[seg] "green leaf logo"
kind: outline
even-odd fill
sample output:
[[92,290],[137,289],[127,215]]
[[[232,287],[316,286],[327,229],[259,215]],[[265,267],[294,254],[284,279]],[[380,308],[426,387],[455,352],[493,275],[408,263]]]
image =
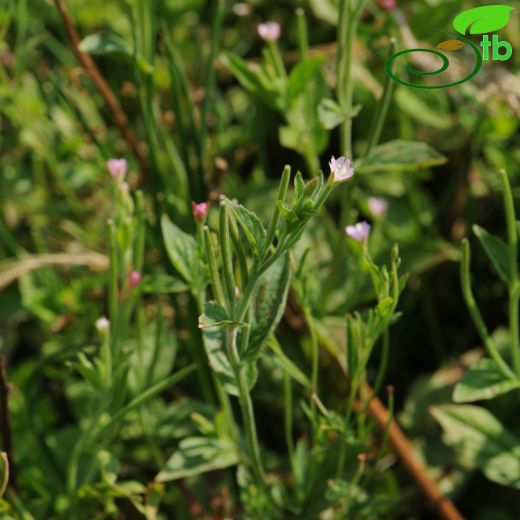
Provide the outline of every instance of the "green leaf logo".
[[497,31],[507,25],[512,7],[504,5],[488,5],[474,8],[464,11],[456,16],[453,21],[454,28],[461,34],[465,35],[469,28],[469,34],[483,34]]

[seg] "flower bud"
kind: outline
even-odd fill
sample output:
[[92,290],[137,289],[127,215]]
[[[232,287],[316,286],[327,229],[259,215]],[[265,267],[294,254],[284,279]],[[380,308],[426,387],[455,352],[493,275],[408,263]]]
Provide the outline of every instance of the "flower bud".
[[128,279],[128,283],[130,288],[132,289],[136,287],[141,281],[142,277],[141,275],[142,274],[137,271],[133,271],[129,274]]
[[210,202],[202,202],[200,203],[192,202],[192,212],[194,217],[197,222],[202,223],[204,222],[209,211]]

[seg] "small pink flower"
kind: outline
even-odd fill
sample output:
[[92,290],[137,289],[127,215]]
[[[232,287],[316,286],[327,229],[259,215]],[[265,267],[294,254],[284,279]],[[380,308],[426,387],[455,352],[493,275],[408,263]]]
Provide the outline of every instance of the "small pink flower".
[[368,207],[371,213],[374,217],[378,217],[382,216],[386,213],[389,204],[387,200],[383,198],[375,197],[368,197]]
[[197,222],[203,223],[205,220],[207,216],[209,209],[210,203],[208,202],[202,202],[200,203],[192,202],[192,212],[194,217]]
[[110,173],[113,178],[121,180],[125,177],[127,169],[127,161],[124,159],[111,159],[107,161],[107,167]]
[[368,237],[370,230],[371,226],[365,221],[361,221],[354,225],[350,225],[345,228],[346,234],[350,237],[359,242],[365,241]]
[[281,34],[281,28],[279,23],[274,21],[269,21],[265,23],[258,24],[257,28],[257,32],[260,37],[265,41],[269,41],[273,42],[278,40]]
[[141,281],[142,277],[141,275],[142,274],[137,271],[132,271],[129,275],[128,279],[129,287],[132,289],[136,287]]
[[397,6],[396,1],[397,0],[379,0],[378,3],[381,8],[386,11],[391,11],[395,10]]
[[349,179],[353,176],[355,170],[352,161],[342,156],[336,159],[333,155],[329,163],[331,173],[333,177],[334,182],[338,183],[347,181]]

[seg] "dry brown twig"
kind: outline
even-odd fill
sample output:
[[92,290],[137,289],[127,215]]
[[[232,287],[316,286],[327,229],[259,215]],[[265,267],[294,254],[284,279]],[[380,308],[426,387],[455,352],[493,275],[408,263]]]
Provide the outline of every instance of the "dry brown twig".
[[122,135],[140,166],[142,176],[146,178],[147,168],[147,164],[146,159],[141,150],[137,139],[130,126],[128,118],[117,98],[90,55],[82,52],[79,47],[81,39],[70,14],[67,8],[62,0],[55,0],[56,6],[62,18],[67,33],[72,46],[72,50],[77,60],[91,79],[99,91],[103,99]]
[[104,270],[108,268],[109,262],[108,257],[102,254],[94,252],[87,252],[78,254],[61,253],[26,256],[15,260],[8,260],[0,263],[0,291],[26,273],[45,267],[59,265],[63,266],[76,265],[82,265],[97,269]]

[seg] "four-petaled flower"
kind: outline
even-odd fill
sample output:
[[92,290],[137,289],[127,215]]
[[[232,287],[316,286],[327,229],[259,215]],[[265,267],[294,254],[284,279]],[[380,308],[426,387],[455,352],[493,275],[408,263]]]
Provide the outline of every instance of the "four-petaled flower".
[[260,37],[265,41],[269,41],[273,42],[278,40],[281,34],[281,28],[279,23],[274,21],[269,21],[267,22],[258,24],[257,28],[257,32]]
[[127,161],[124,159],[111,159],[107,161],[107,167],[112,177],[115,179],[123,180],[126,174],[127,168]]
[[383,198],[377,197],[369,197],[367,202],[369,210],[374,217],[379,217],[385,214],[388,208],[389,204],[387,200]]
[[134,288],[140,283],[142,277],[140,272],[136,271],[132,271],[129,275],[128,279],[129,287],[133,289]]
[[361,221],[354,225],[350,225],[345,228],[345,231],[348,236],[359,242],[365,241],[368,237],[370,230],[371,226],[365,221]]
[[333,177],[334,182],[338,183],[346,181],[352,177],[354,173],[354,169],[353,162],[349,159],[342,156],[336,159],[333,155],[329,163],[331,173]]
[[202,202],[200,203],[192,202],[192,212],[194,217],[197,222],[203,223],[205,220],[207,216],[209,209],[210,203],[208,202]]

